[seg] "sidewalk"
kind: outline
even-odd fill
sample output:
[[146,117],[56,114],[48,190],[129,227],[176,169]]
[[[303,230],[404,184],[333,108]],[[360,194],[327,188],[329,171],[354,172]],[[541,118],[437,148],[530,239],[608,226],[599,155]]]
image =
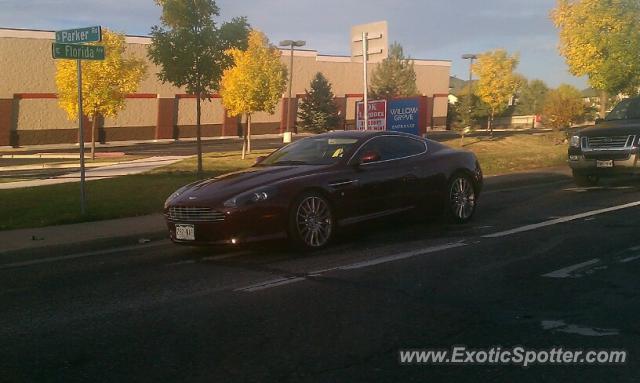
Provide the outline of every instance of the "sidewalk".
[[[107,148],[112,148],[127,147],[144,144],[146,145],[151,144],[164,145],[178,143],[195,142],[197,138],[181,138],[178,140],[173,139],[141,140],[119,141],[108,142],[104,144],[100,143],[96,143],[96,149]],[[70,150],[75,151],[79,150],[79,146],[76,142],[75,144],[55,144],[33,145],[21,146],[16,148],[9,146],[0,146],[0,154],[9,154],[37,150]],[[211,141],[220,141],[225,140],[242,142],[242,139],[237,136],[221,136],[219,137],[202,137],[202,142]],[[251,137],[252,140],[282,138],[283,134],[266,134],[262,135],[256,135]],[[298,137],[305,137],[312,134],[306,133],[300,133],[293,136]]]
[[[167,156],[165,157],[153,157],[136,160],[99,167],[87,170],[85,175],[87,181],[97,180],[127,175],[143,173],[159,167],[167,166],[189,157],[187,156]],[[59,176],[43,179],[0,183],[0,190],[51,185],[80,181],[80,172],[78,171]]]
[[32,250],[57,246],[91,242],[102,240],[114,240],[139,236],[140,238],[151,235],[158,235],[167,231],[162,213],[143,216],[65,225],[4,231],[0,231],[0,255],[19,250]]

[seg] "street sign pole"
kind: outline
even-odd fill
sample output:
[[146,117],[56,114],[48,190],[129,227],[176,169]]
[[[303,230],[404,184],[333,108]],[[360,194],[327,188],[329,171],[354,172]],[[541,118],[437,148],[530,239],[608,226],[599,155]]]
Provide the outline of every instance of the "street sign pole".
[[75,59],[77,64],[78,102],[78,122],[80,169],[80,208],[82,216],[86,214],[85,173],[85,162],[84,129],[83,122],[84,118],[83,107],[82,76],[82,60],[105,60],[105,50],[104,46],[94,45],[87,45],[84,43],[98,42],[102,41],[102,30],[100,26],[93,26],[95,27],[80,28],[55,32],[55,41],[52,45],[52,57],[55,59]]
[[86,211],[85,190],[85,150],[84,146],[83,111],[82,77],[82,68],[81,59],[77,59],[78,105],[78,125],[79,129],[80,169],[80,194],[81,214],[85,215]]
[[367,71],[368,51],[368,35],[367,31],[362,33],[363,54],[364,92],[364,106],[363,110],[364,114],[364,130],[368,130],[368,75]]

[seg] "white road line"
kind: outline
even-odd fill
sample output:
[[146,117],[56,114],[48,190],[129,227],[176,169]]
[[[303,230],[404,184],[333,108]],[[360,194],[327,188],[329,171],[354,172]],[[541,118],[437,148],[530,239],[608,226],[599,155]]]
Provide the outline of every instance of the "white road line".
[[596,264],[600,262],[600,259],[595,259],[578,264],[564,268],[542,275],[543,277],[556,278],[565,278],[570,277],[572,272],[583,269]]
[[581,326],[572,324],[568,324],[561,320],[560,321],[552,320],[544,320],[540,322],[543,329],[555,332],[560,332],[579,335],[596,337],[607,336],[612,336],[619,335],[620,331],[617,329],[608,329],[588,327]]
[[636,255],[636,256],[629,257],[621,260],[618,262],[623,263],[628,263],[633,261],[637,259],[640,259],[640,255]]
[[280,278],[263,282],[253,285],[241,288],[235,289],[234,291],[252,292],[271,288],[284,285],[299,282],[307,279],[304,277],[287,277],[285,278]]
[[445,250],[467,246],[467,244],[463,242],[457,242],[459,243],[454,243],[411,251],[377,258],[370,260],[349,265],[339,267],[340,270],[351,270],[363,268],[409,258]]
[[338,270],[353,270],[409,258],[454,248],[466,246],[467,244],[463,242],[459,242],[440,246],[436,246],[428,248],[419,249],[412,251],[385,256],[362,262],[325,269],[308,272],[306,277],[283,277],[236,289],[233,291],[252,292],[262,290],[307,280],[310,277],[318,277],[327,272]]
[[0,270],[5,269],[50,263],[66,260],[83,258],[120,252],[152,248],[166,245],[171,242],[168,240],[162,240],[157,242],[140,245],[141,244],[110,249],[87,252],[55,257],[44,258],[28,261],[18,262],[0,265]]
[[593,216],[630,208],[640,206],[640,201],[630,203],[611,207],[597,210],[590,211],[583,213],[550,220],[535,224],[528,225],[513,229],[495,233],[482,236],[484,238],[497,238],[533,230],[545,227],[559,224]]

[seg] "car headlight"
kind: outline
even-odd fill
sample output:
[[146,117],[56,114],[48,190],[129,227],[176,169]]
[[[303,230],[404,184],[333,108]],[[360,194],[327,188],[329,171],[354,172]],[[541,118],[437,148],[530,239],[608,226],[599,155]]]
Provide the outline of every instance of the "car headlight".
[[234,208],[242,206],[253,203],[257,203],[265,201],[270,199],[274,197],[277,191],[273,188],[265,188],[263,189],[256,190],[249,192],[240,194],[224,202],[224,207],[230,207]]
[[177,190],[173,193],[165,200],[164,207],[166,209],[171,201],[176,198],[184,192],[190,185],[185,185]]
[[572,136],[570,141],[570,145],[573,147],[580,147],[580,136]]

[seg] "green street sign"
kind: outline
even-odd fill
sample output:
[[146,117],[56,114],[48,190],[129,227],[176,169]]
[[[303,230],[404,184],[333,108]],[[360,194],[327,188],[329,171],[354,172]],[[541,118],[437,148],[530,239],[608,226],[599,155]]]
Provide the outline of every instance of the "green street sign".
[[70,44],[52,43],[52,54],[54,59],[70,59],[93,60],[105,60],[105,50],[104,46]]
[[67,30],[57,31],[55,33],[56,42],[59,43],[75,44],[80,43],[95,42],[99,42],[102,40],[101,27],[99,26],[91,26],[93,27],[80,28]]

